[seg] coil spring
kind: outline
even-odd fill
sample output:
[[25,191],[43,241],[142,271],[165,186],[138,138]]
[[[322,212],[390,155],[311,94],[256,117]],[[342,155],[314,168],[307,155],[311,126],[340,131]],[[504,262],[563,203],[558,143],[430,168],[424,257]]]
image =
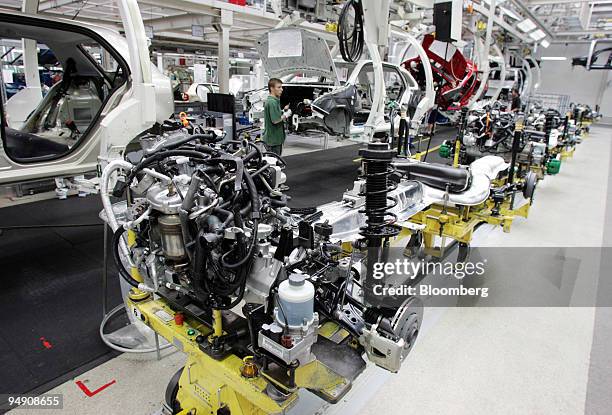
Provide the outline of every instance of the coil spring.
[[[392,182],[390,184],[388,178],[394,171],[390,165],[393,154],[386,143],[369,143],[367,150],[362,151],[364,169],[364,173],[361,177],[366,179],[365,192],[359,194],[365,197],[365,208],[359,211],[367,215],[366,226],[360,227],[360,234],[367,238],[381,238],[394,236],[399,233],[399,229],[393,225],[397,220],[397,216],[393,213],[389,211],[397,205],[396,200],[388,196],[388,193],[396,189],[398,185]],[[391,200],[391,204],[386,203]]]

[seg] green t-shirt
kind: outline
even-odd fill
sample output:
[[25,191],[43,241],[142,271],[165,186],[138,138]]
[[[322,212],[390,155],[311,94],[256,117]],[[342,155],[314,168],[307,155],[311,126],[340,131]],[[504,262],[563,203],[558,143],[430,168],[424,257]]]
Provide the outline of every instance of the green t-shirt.
[[265,143],[271,146],[275,146],[282,145],[285,140],[284,122],[281,118],[282,112],[279,98],[269,95],[265,103],[264,110],[264,129],[263,138]]

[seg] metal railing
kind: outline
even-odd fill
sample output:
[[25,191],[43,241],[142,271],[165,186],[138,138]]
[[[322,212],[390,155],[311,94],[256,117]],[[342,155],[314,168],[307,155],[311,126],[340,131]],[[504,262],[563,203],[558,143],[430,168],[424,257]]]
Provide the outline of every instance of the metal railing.
[[569,109],[570,99],[569,95],[555,94],[536,93],[531,95],[528,99],[527,106],[527,110],[535,104],[541,105],[545,110],[550,108],[555,109],[561,113],[561,114],[565,114]]

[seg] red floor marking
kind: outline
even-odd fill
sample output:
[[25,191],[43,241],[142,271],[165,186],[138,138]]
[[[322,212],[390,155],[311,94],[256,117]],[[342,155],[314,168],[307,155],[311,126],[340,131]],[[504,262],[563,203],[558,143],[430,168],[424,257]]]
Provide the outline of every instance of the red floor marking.
[[84,392],[86,396],[91,397],[97,394],[108,387],[116,383],[116,380],[112,380],[112,381],[108,383],[93,391],[90,391],[86,385],[82,382],[81,381],[77,381],[75,382],[78,387]]
[[40,339],[43,345],[46,349],[51,349],[53,347],[52,344],[43,337],[40,337]]

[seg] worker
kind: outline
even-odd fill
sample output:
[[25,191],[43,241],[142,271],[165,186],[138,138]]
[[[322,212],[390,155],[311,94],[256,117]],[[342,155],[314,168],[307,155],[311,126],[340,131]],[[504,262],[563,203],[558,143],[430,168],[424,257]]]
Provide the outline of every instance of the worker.
[[282,147],[286,137],[285,135],[284,122],[292,115],[288,105],[284,107],[284,111],[281,110],[280,103],[280,97],[283,91],[282,80],[275,78],[271,78],[268,83],[269,95],[265,103],[264,110],[264,126],[263,139],[269,151],[281,156],[282,154]]
[[521,100],[519,94],[519,92],[517,88],[513,88],[512,91],[512,95],[511,112],[520,112],[521,110]]
[[409,133],[409,129],[407,108],[403,105],[400,110],[400,116],[398,138],[398,155],[403,156],[408,156],[410,150],[414,148],[414,146],[411,141],[412,138]]

